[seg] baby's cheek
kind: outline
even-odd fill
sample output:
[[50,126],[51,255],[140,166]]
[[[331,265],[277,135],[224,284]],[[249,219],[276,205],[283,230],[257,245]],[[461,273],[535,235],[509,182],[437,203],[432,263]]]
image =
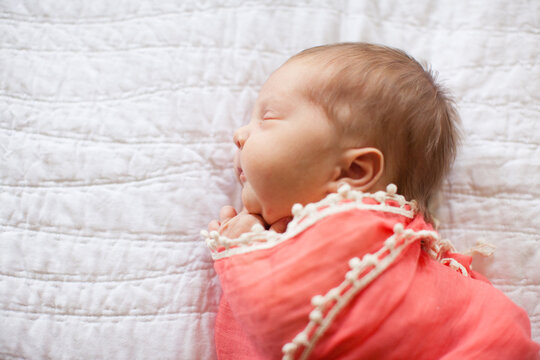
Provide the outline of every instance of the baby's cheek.
[[242,161],[243,170],[249,184],[251,184],[254,189],[254,192],[258,194],[268,188],[269,183],[273,174],[273,170],[272,161],[262,155],[258,157],[252,156],[244,161]]
[[275,152],[269,149],[267,154],[263,153],[258,156],[253,158],[252,165],[252,170],[254,170],[256,177],[262,181],[268,182],[276,179],[277,178],[282,178],[286,174],[289,163]]

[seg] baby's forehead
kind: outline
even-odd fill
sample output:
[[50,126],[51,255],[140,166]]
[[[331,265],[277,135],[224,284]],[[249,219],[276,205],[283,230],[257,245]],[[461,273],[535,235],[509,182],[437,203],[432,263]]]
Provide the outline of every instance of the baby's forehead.
[[259,93],[259,97],[260,101],[271,101],[286,98],[298,92],[304,92],[308,88],[316,84],[321,76],[319,75],[320,71],[312,64],[304,62],[295,61],[293,62],[287,62],[272,73],[263,85]]

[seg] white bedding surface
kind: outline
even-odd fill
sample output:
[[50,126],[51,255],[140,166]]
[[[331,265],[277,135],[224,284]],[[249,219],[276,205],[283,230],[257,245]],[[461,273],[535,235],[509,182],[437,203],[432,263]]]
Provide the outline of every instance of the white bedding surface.
[[208,252],[198,233],[228,203],[238,204],[238,190],[231,167],[233,129],[246,122],[258,89],[268,75],[289,56],[308,46],[341,41],[370,41],[403,48],[416,57],[430,62],[456,97],[465,133],[464,145],[443,193],[439,214],[442,234],[464,251],[481,238],[499,247],[491,259],[476,258],[476,268],[529,313],[534,339],[540,342],[540,136],[539,3],[534,1],[352,1],[222,1],[137,1],[5,0],[0,2],[0,359],[115,358],[214,359],[213,324],[220,292]]

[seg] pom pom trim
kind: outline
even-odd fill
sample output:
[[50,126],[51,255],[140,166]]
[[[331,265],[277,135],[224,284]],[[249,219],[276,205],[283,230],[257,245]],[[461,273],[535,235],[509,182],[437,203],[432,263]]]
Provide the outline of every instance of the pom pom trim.
[[[397,187],[393,184],[387,185],[387,192],[379,191],[375,193],[366,193],[352,189],[346,184],[340,187],[337,193],[330,194],[319,202],[306,205],[294,204],[291,210],[293,217],[287,228],[286,232],[280,234],[270,230],[264,230],[261,226],[241,235],[237,238],[231,239],[221,235],[215,231],[209,232],[205,230],[200,232],[212,254],[212,258],[216,260],[253,251],[271,248],[297,235],[325,217],[354,209],[378,211],[402,215],[408,218],[414,218],[417,208],[415,201],[408,201],[401,195],[397,195]],[[372,199],[376,203],[365,203],[365,199]]]

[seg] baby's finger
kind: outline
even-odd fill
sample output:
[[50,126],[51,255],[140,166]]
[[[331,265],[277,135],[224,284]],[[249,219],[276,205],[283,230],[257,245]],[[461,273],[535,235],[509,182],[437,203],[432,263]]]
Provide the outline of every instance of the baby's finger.
[[272,230],[278,233],[282,233],[286,231],[288,223],[292,220],[292,217],[285,217],[278,220],[278,221],[274,223],[270,226],[270,230]]
[[235,209],[231,206],[226,206],[222,207],[219,214],[220,222],[223,223],[229,220],[237,215],[237,213]]
[[218,231],[221,225],[219,221],[217,220],[212,220],[208,225],[208,231]]

